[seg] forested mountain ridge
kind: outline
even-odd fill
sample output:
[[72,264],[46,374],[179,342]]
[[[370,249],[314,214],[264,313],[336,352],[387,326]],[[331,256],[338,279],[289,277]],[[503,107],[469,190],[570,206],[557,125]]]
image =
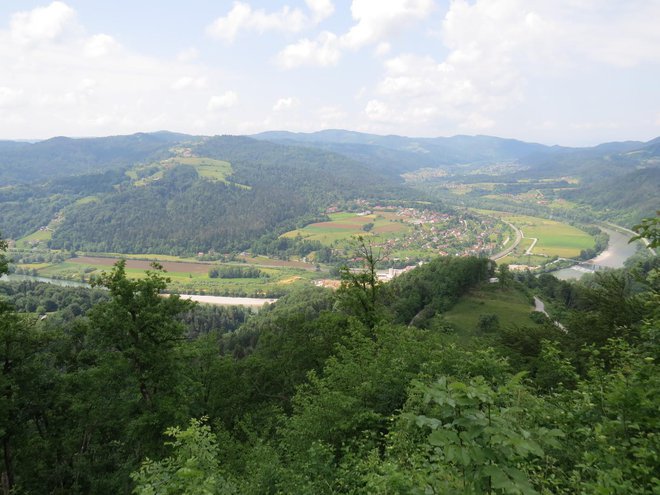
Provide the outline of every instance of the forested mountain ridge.
[[192,136],[165,132],[139,133],[133,135],[92,138],[79,138],[57,137],[32,143],[26,142],[0,141],[0,184],[15,183],[31,183],[68,175],[83,174],[130,166],[137,162],[159,159],[168,156],[168,149],[174,144],[192,139]]
[[[313,133],[296,133],[281,131],[270,131],[251,136],[257,140],[337,153],[371,168],[373,173],[389,175],[396,178],[403,173],[426,167],[445,167],[449,172],[460,171],[461,167],[506,162],[519,164],[522,174],[553,176],[569,172],[587,177],[625,173],[632,167],[656,165],[660,151],[657,138],[646,143],[634,141],[607,143],[592,147],[578,148],[545,145],[489,136],[461,136],[430,138],[414,138],[399,136],[384,136],[339,130],[326,130]],[[202,137],[161,131],[154,133],[139,133],[131,135],[76,139],[61,137],[35,142],[0,141],[0,179],[1,183],[36,182],[63,175],[88,174],[110,169],[131,166],[139,162],[145,163],[172,156],[171,147],[184,143],[196,149],[199,156],[219,150],[218,146],[224,147],[224,154],[240,160],[240,151],[235,144],[248,142],[235,140],[231,146],[227,140],[237,138],[228,136]],[[265,145],[261,151],[263,159],[271,150]],[[251,142],[249,148],[254,151],[258,145]]]
[[[259,134],[257,139],[244,136],[201,137],[164,132],[80,139],[58,137],[36,143],[0,141],[0,229],[12,238],[20,238],[62,217],[52,242],[56,248],[125,252],[147,249],[165,253],[188,254],[200,251],[244,249],[264,235],[274,236],[317,218],[330,203],[351,199],[425,199],[431,198],[402,186],[401,173],[426,167],[441,167],[449,180],[515,182],[574,176],[580,183],[559,191],[556,195],[597,208],[607,220],[621,221],[629,226],[655,210],[654,201],[660,193],[657,172],[660,161],[657,141],[609,143],[590,148],[554,147],[486,136],[456,136],[449,138],[415,138],[376,135],[337,130],[306,134],[275,132]],[[231,176],[224,181],[202,176],[200,169],[175,172],[171,167],[204,157],[228,162]],[[147,174],[141,181],[127,176],[137,172]],[[149,177],[151,167],[160,172]],[[176,186],[172,173],[182,181]]]
[[516,160],[531,154],[552,149],[544,145],[488,136],[461,136],[430,138],[414,138],[399,136],[384,136],[339,130],[326,130],[313,133],[294,133],[282,131],[265,132],[252,136],[259,139],[305,146],[312,146],[337,152],[374,165],[379,165],[384,159],[389,172],[399,174],[416,170],[425,167],[453,166],[498,161]]
[[254,135],[254,138],[331,150],[358,158],[368,163],[377,163],[384,150],[392,151],[400,163],[395,172],[399,173],[416,170],[423,167],[446,167],[450,175],[458,165],[479,165],[496,162],[516,162],[523,170],[519,174],[554,175],[568,173],[590,176],[597,172],[608,174],[620,167],[622,172],[629,171],[631,166],[646,164],[642,160],[660,156],[658,145],[660,137],[647,142],[632,141],[605,143],[592,147],[575,148],[562,146],[550,146],[484,135],[429,138],[415,138],[400,136],[384,136],[339,130],[327,130],[310,133],[295,133],[284,131],[271,131]]
[[652,215],[657,208],[657,199],[660,195],[660,182],[657,177],[660,166],[660,137],[647,142],[633,141],[604,143],[593,147],[574,148],[558,146],[549,146],[487,136],[455,136],[447,138],[412,138],[400,136],[383,136],[338,130],[329,130],[312,133],[296,133],[277,131],[258,134],[257,138],[307,147],[311,146],[334,151],[375,166],[394,176],[427,169],[436,171],[431,180],[459,183],[492,182],[502,184],[515,184],[520,189],[531,180],[528,189],[533,190],[538,187],[535,181],[572,179],[574,183],[569,187],[556,190],[558,196],[592,208],[602,219],[619,222],[631,226],[645,216]]
[[360,163],[335,153],[258,141],[247,137],[217,136],[188,147],[186,154],[227,161],[231,166],[230,182],[204,180],[192,166],[178,165],[166,169],[162,177],[141,186],[123,185],[119,191],[103,196],[97,201],[69,208],[61,225],[53,235],[51,246],[60,249],[112,252],[153,252],[173,254],[188,254],[213,250],[217,252],[242,251],[261,236],[293,229],[319,217],[327,206],[336,201],[359,197],[366,198],[401,197],[406,193],[395,181]]
[[[372,167],[377,171],[396,175],[424,167],[451,166],[503,161],[514,161],[525,167],[545,169],[551,174],[571,168],[579,170],[584,162],[599,162],[607,169],[607,161],[619,166],[659,157],[658,138],[647,143],[634,141],[607,143],[592,147],[578,148],[545,145],[489,136],[461,136],[429,138],[413,138],[401,136],[385,136],[340,130],[326,130],[312,133],[295,133],[283,131],[270,131],[251,136],[258,140],[337,152]],[[133,135],[75,139],[60,137],[34,142],[0,141],[0,179],[3,183],[20,182],[33,182],[57,176],[96,172],[167,157],[171,146],[183,143],[191,144],[207,151],[214,141],[223,136],[210,137],[194,136],[163,131],[152,133],[138,133]],[[394,158],[387,158],[387,150]]]

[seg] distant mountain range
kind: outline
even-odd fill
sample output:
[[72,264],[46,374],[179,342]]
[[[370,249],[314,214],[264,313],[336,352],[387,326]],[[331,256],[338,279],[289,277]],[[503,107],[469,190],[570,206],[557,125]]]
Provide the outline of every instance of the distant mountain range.
[[[606,211],[623,212],[627,223],[654,213],[660,193],[660,138],[647,142],[611,142],[588,148],[568,148],[487,136],[462,136],[429,138],[375,135],[341,130],[328,130],[308,134],[277,131],[250,136],[196,136],[166,132],[79,139],[59,137],[37,142],[0,141],[0,231],[13,238],[24,236],[60,217],[51,242],[51,247],[92,251],[189,253],[213,249],[242,250],[258,242],[277,243],[279,233],[318,218],[329,204],[360,198],[402,200],[433,199],[405,184],[402,174],[441,167],[447,180],[510,183],[546,178],[577,177],[582,183],[558,193],[573,201]],[[497,165],[497,179],[493,179],[493,165]]]
[[176,143],[189,140],[193,136],[164,132],[155,133],[138,133],[133,135],[92,138],[79,138],[55,137],[47,140],[35,142],[0,141],[0,183],[23,182],[31,182],[61,176],[102,171],[114,168],[127,167],[139,162],[164,158],[168,153],[168,149]]
[[[660,137],[648,142],[632,141],[605,143],[593,147],[575,148],[545,145],[489,136],[459,136],[430,138],[413,138],[393,135],[385,136],[341,130],[325,130],[311,133],[296,133],[284,131],[271,131],[249,136],[255,140],[266,141],[282,145],[311,148],[339,154],[363,164],[379,174],[394,176],[424,168],[445,167],[449,172],[499,162],[511,162],[539,173],[551,175],[568,172],[579,175],[596,173],[617,174],[641,166],[656,166],[660,156]],[[0,141],[0,183],[30,182],[59,176],[103,171],[161,159],[171,155],[170,148],[183,143],[197,146],[211,138],[162,131],[161,132],[94,138],[74,138],[58,137],[38,142]]]
[[659,165],[645,162],[660,159],[660,137],[648,142],[632,141],[606,143],[593,147],[576,148],[545,145],[489,136],[469,136],[461,135],[450,137],[424,138],[413,138],[398,136],[384,136],[339,130],[327,130],[311,133],[295,133],[283,131],[264,132],[251,137],[298,146],[314,147],[336,152],[378,167],[387,172],[399,174],[425,168],[444,167],[450,172],[461,166],[478,167],[495,162],[512,162],[533,170],[535,174],[545,174],[554,176],[558,173],[591,174],[594,167],[600,168],[599,173],[607,172],[609,176],[613,169],[638,166]]

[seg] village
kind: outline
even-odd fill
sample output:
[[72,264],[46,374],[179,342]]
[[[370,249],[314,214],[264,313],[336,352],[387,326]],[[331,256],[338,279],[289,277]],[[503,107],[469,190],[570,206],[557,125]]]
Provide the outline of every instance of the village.
[[[373,246],[386,253],[389,266],[399,268],[438,256],[489,256],[505,243],[508,231],[507,225],[496,218],[463,209],[449,212],[430,207],[374,203],[364,200],[359,200],[347,205],[329,207],[326,213],[331,217],[332,221],[314,225],[330,228],[346,227],[347,231],[353,225],[353,235],[359,234],[362,230],[370,234],[369,239]],[[348,254],[344,240],[335,239],[330,244],[335,254],[340,256]],[[347,218],[347,210],[353,215],[353,219]],[[344,215],[340,219],[335,215]]]
[[[403,222],[411,226],[405,236],[390,238],[386,240],[378,246],[389,252],[408,251],[421,253],[418,258],[455,255],[460,256],[473,256],[488,255],[495,250],[502,239],[502,224],[495,219],[476,215],[466,211],[457,212],[452,214],[432,210],[407,207],[398,207],[395,215]],[[378,213],[380,207],[374,206],[373,213]]]

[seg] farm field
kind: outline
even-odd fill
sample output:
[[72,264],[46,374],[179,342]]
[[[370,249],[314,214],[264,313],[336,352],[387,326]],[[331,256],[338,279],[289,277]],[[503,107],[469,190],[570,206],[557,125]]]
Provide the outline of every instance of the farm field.
[[[224,263],[165,261],[159,262],[164,267],[171,282],[168,286],[171,291],[176,292],[219,295],[264,297],[271,296],[281,296],[299,284],[307,284],[319,276],[315,271],[289,266],[261,266],[245,263]],[[80,281],[88,281],[104,272],[108,272],[119,258],[83,256],[69,259],[61,263],[19,264],[18,268],[42,277]],[[211,278],[208,273],[212,268],[229,267],[258,267],[263,276],[256,278]],[[143,278],[147,270],[152,269],[151,261],[131,259],[126,260],[126,273],[131,278]]]
[[[358,235],[372,238],[376,242],[382,242],[388,238],[407,234],[411,229],[410,225],[402,222],[396,213],[388,211],[378,211],[365,215],[354,213],[336,213],[330,214],[331,221],[310,224],[303,228],[287,232],[282,236],[293,238],[299,236],[303,239],[320,242],[325,245],[337,244],[346,242]],[[374,224],[368,232],[363,229],[367,224]]]
[[[516,215],[504,212],[480,210],[482,213],[498,217],[513,224],[522,231],[525,238],[519,247],[517,255],[524,255],[525,250],[530,246],[532,241],[527,240],[535,238],[539,239],[530,252],[532,256],[540,256],[551,257],[555,256],[569,258],[578,256],[582,250],[594,247],[595,241],[589,234],[568,224],[542,218],[522,215]],[[524,250],[519,249],[524,246]]]
[[265,256],[255,256],[241,255],[236,257],[250,265],[256,265],[259,267],[287,268],[300,269],[308,271],[316,271],[315,265],[301,261],[289,260],[282,260],[274,258],[270,258]]

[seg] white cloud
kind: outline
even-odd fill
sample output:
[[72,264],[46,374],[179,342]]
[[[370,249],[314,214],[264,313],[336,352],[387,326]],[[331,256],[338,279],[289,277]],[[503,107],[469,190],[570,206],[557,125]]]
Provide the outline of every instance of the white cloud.
[[377,46],[375,51],[376,55],[381,56],[383,56],[389,53],[391,49],[391,44],[387,42],[380,42]]
[[[145,56],[120,44],[116,39],[107,34],[88,32],[78,23],[76,12],[61,1],[13,15],[6,29],[0,28],[0,134],[4,138],[41,138],[55,135],[96,135],[126,133],[167,128],[175,130],[195,129],[194,124],[208,109],[213,93],[210,88],[227,86],[228,82],[222,72],[199,65]],[[236,103],[229,94],[211,104],[229,106]]]
[[373,99],[368,102],[365,108],[365,113],[370,120],[379,121],[386,121],[391,119],[391,113],[389,109],[385,103],[381,101]]
[[[80,23],[91,15],[80,6],[80,16],[63,1],[42,0],[44,6],[0,19],[0,138],[39,138],[54,135],[103,135],[163,129],[200,133],[259,131],[271,127],[312,130],[324,127],[343,127],[401,134],[434,135],[461,132],[482,132],[574,144],[610,139],[650,138],[660,125],[659,100],[653,83],[660,78],[660,31],[656,26],[660,13],[658,0],[486,0],[455,0],[447,2],[445,20],[435,19],[430,0],[337,2],[336,32],[314,27],[334,12],[333,2],[326,0],[300,0],[221,2],[227,12],[242,13],[235,6],[248,5],[248,20],[237,20],[228,38],[275,30],[288,35],[290,44],[271,60],[282,68],[336,66],[344,55],[350,64],[350,78],[340,71],[289,73],[280,70],[266,75],[255,57],[261,56],[263,45],[254,53],[243,52],[241,46],[191,49],[191,38],[149,49],[158,50],[173,46],[185,49],[159,58],[132,47],[114,31],[89,31]],[[395,40],[401,29],[409,29],[403,44]],[[207,56],[213,56],[213,67],[202,62]],[[299,11],[309,24],[302,24],[294,11]],[[354,18],[348,19],[351,2]],[[306,104],[296,103],[294,94]]]
[[212,112],[225,109],[228,109],[235,106],[238,102],[238,95],[233,91],[227,91],[221,95],[217,96],[213,96],[210,98],[207,106],[208,110]]
[[303,39],[294,44],[287,45],[277,56],[276,60],[279,66],[285,69],[289,69],[304,66],[311,66],[326,67],[336,65],[340,59],[341,53],[339,49],[337,36],[330,32],[322,32],[315,40]]
[[227,41],[234,41],[241,31],[253,31],[261,34],[267,31],[278,31],[295,33],[314,26],[333,13],[334,7],[330,0],[305,0],[311,12],[311,17],[300,9],[287,6],[276,12],[267,12],[263,9],[253,9],[250,4],[238,1],[234,2],[232,9],[225,16],[217,18],[207,29],[209,36]]
[[431,12],[434,6],[433,0],[353,0],[351,6],[352,17],[356,22],[349,31],[340,36],[327,31],[320,34],[316,40],[302,39],[295,43],[287,46],[279,53],[276,59],[281,67],[288,69],[304,66],[313,66],[326,67],[336,65],[341,57],[342,51],[346,49],[356,50],[367,45],[377,44],[375,53],[380,56],[389,52],[391,48],[390,44],[387,40],[415,22],[423,19]]
[[388,38],[414,22],[425,18],[430,14],[434,6],[433,0],[353,0],[351,7],[352,16],[357,22],[342,38],[342,43],[353,50],[368,44],[376,43]]
[[465,129],[472,131],[483,131],[491,128],[495,125],[495,121],[486,117],[478,112],[476,112],[468,115],[459,125],[460,128]]
[[197,49],[192,47],[180,51],[177,55],[177,60],[180,62],[190,62],[195,60],[199,58],[199,53]]
[[[517,59],[519,50],[525,51],[525,45],[534,41],[534,29],[541,31],[540,22],[533,29],[524,21],[528,13],[521,5],[513,5],[518,0],[511,0],[469,3],[460,0],[452,2],[443,24],[443,41],[449,49],[449,55],[441,62],[430,56],[407,54],[387,59],[384,63],[384,74],[376,89],[381,105],[368,107],[364,110],[368,118],[374,121],[397,120],[414,122],[419,126],[433,125],[438,120],[451,122],[467,130],[481,130],[494,126],[492,115],[521,99],[525,82],[518,68]],[[505,21],[511,17],[515,19],[510,27]],[[385,114],[381,108],[389,108]]]
[[345,121],[348,116],[347,112],[338,107],[329,105],[321,107],[317,112],[318,124],[317,128],[327,128],[345,125]]
[[15,13],[11,18],[10,27],[11,37],[17,42],[21,44],[37,44],[41,42],[53,41],[61,37],[69,30],[76,27],[76,19],[75,11],[61,1],[56,1],[45,7],[39,7],[29,11]]
[[207,81],[206,77],[202,76],[198,77],[184,76],[179,78],[172,83],[171,88],[175,90],[198,89],[204,89],[207,85]]
[[312,17],[317,23],[331,16],[334,12],[334,6],[331,0],[305,0],[305,2],[312,13]]
[[281,98],[277,100],[277,101],[273,107],[273,111],[279,112],[280,111],[288,110],[295,107],[299,106],[300,102],[297,98],[293,97],[284,97],[286,98]]
[[[413,121],[422,126],[450,122],[466,130],[478,131],[494,127],[499,114],[525,102],[533,85],[540,79],[571,77],[585,67],[600,64],[621,68],[647,62],[660,63],[660,33],[654,21],[660,17],[660,3],[642,0],[634,3],[618,2],[603,9],[603,3],[593,0],[559,0],[551,3],[540,0],[452,0],[444,19],[441,38],[449,54],[443,59],[409,53],[384,61],[384,73],[376,89],[379,99],[364,111],[371,120],[384,120],[384,108],[388,109],[387,117]],[[378,32],[377,28],[363,29],[360,37],[356,34],[359,24],[353,29],[355,45],[373,39],[368,34]]]
[[0,108],[6,108],[14,106],[19,104],[22,98],[23,90],[19,89],[15,89],[8,87],[0,86]]
[[97,81],[92,78],[84,78],[79,83],[76,88],[80,93],[85,94],[89,96],[93,94],[98,85]]
[[103,57],[121,50],[121,45],[111,36],[104,34],[97,34],[88,39],[85,44],[84,51],[85,55],[90,58]]

